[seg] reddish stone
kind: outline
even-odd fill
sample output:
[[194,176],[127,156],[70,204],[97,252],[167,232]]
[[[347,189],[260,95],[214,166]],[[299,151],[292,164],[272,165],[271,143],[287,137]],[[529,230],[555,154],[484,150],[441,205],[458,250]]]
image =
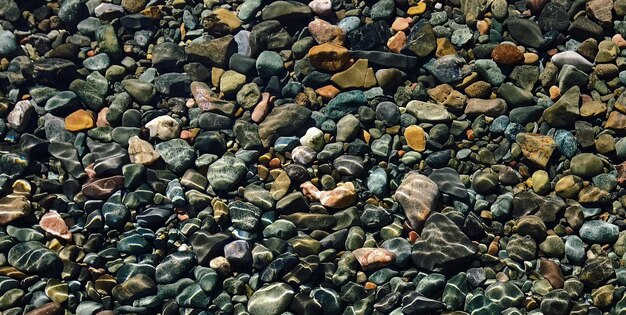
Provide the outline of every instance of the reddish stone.
[[491,54],[492,59],[499,65],[514,65],[523,63],[524,59],[524,54],[519,50],[515,46],[507,44],[501,44],[496,46],[493,50]]
[[124,177],[120,175],[107,178],[98,179],[90,181],[82,186],[82,192],[85,197],[95,199],[105,199],[115,192],[123,187]]
[[378,269],[387,266],[395,261],[395,255],[390,251],[386,249],[382,248],[359,248],[352,252],[361,266],[363,270],[367,270]]
[[55,236],[57,236],[67,240],[71,239],[72,235],[62,217],[54,210],[50,210],[48,213],[44,214],[40,220],[39,225],[47,232]]

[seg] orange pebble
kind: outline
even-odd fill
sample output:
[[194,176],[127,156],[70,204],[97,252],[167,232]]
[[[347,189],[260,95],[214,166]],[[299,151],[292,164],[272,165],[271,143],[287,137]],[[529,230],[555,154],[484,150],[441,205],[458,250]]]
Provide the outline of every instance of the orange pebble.
[[274,169],[279,168],[281,167],[281,163],[280,159],[276,158],[272,158],[269,162],[269,167]]
[[559,98],[561,94],[560,89],[556,86],[552,86],[549,88],[549,92],[551,100],[555,101]]
[[366,290],[371,290],[376,288],[378,286],[375,283],[371,282],[367,281],[369,282],[366,282],[364,286]]
[[410,231],[408,235],[408,240],[409,238],[410,243],[415,243],[419,238],[418,233],[414,231]]
[[320,96],[325,100],[329,100],[333,98],[341,91],[334,86],[332,85],[326,85],[315,90],[315,93]]
[[467,139],[469,140],[473,140],[475,138],[474,131],[472,129],[468,129],[466,132]]
[[87,56],[89,57],[93,57],[95,55],[95,51],[94,50],[90,50],[87,52]]
[[398,53],[403,49],[406,44],[407,40],[407,36],[404,32],[400,31],[388,39],[387,43],[387,47],[393,52]]
[[407,30],[409,27],[409,23],[406,19],[400,18],[396,18],[391,27],[393,31],[394,30],[395,32]]

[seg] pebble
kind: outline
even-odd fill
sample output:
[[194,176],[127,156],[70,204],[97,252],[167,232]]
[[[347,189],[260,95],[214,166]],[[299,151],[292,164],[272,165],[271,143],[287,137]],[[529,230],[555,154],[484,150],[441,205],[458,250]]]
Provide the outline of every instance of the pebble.
[[512,314],[620,313],[626,309],[623,293],[626,276],[620,261],[626,251],[622,189],[626,179],[625,112],[623,57],[626,6],[623,0],[575,2],[532,0],[523,3],[477,0],[443,2],[378,0],[374,1],[149,1],[145,0],[34,2],[0,0],[1,116],[0,195],[0,312],[10,314],[172,314],[176,313],[265,314],[420,314],[425,313]]

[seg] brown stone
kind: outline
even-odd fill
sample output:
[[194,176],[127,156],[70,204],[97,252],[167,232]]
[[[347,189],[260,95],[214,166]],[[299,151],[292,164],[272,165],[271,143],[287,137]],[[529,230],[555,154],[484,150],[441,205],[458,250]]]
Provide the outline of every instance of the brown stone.
[[349,58],[349,53],[348,49],[342,46],[326,43],[324,44],[318,45],[311,48],[308,53],[311,65],[318,69],[329,71],[338,71],[345,65]]
[[347,69],[341,72],[335,74],[331,77],[331,81],[342,90],[346,90],[352,88],[368,88],[375,86],[376,82],[374,73],[372,68],[368,68],[368,63],[367,59],[359,59],[351,66]]
[[405,177],[396,191],[394,197],[401,205],[404,210],[405,215],[412,229],[419,231],[430,214],[437,206],[439,198],[439,189],[436,183],[431,180],[426,176],[414,171],[410,171]]
[[354,255],[364,271],[367,270],[379,269],[393,263],[395,260],[395,255],[390,251],[386,249],[382,248],[358,248],[351,253]]
[[45,304],[44,304],[32,310],[27,313],[24,314],[26,315],[54,315],[61,314],[62,307],[60,303],[54,302],[50,302]]
[[607,106],[603,103],[599,101],[591,101],[583,103],[580,109],[580,114],[581,116],[586,118],[588,117],[592,117],[600,115],[606,112],[607,108]]
[[315,41],[320,44],[329,43],[337,45],[343,45],[345,38],[345,33],[343,29],[336,25],[334,25],[322,19],[316,18],[308,24],[308,29]]
[[141,139],[137,136],[131,136],[128,141],[128,151],[131,163],[143,164],[144,165],[149,165],[158,160],[160,156],[149,142]]
[[546,259],[541,259],[540,262],[539,269],[544,278],[548,280],[554,289],[562,289],[564,284],[564,277],[561,270],[560,266],[554,262],[550,260]]
[[507,44],[498,44],[493,50],[491,54],[492,59],[499,65],[516,65],[524,62],[524,54],[519,50],[515,46]]
[[483,114],[487,116],[496,117],[502,114],[507,111],[507,105],[505,100],[499,98],[486,100],[484,99],[472,98],[467,101],[467,105],[465,108],[464,113],[470,116],[475,116]]
[[18,194],[12,193],[0,199],[0,225],[4,225],[21,218],[26,216],[30,214],[31,210],[31,204],[26,195],[22,194]]
[[613,16],[612,18],[613,0],[592,0],[586,3],[586,9],[587,15],[601,24],[606,25],[612,25]]
[[122,188],[124,183],[124,177],[120,175],[105,178],[92,180],[83,185],[82,190],[83,195],[88,198],[95,199],[105,199],[107,198],[116,191]]
[[520,146],[524,157],[538,165],[545,168],[556,147],[555,142],[552,137],[544,135],[532,133],[519,133],[516,137],[516,141]]
[[491,86],[488,82],[482,81],[477,81],[473,83],[472,83],[465,88],[464,91],[468,98],[488,98],[491,93]]
[[303,191],[303,194],[312,201],[319,201],[324,206],[334,208],[346,208],[355,202],[357,198],[356,188],[352,182],[346,182],[342,184],[338,184],[336,188],[328,191],[321,191],[309,181],[307,181],[300,186]]
[[55,236],[60,237],[67,240],[71,239],[72,235],[62,217],[54,210],[50,210],[50,211],[42,216],[39,223],[42,229],[51,234]]
[[622,130],[626,129],[626,115],[623,114],[617,111],[612,111],[609,115],[609,116],[606,122],[605,127],[606,128],[617,130]]
[[462,111],[464,107],[467,100],[467,97],[460,92],[453,89],[450,85],[446,84],[442,84],[430,89],[428,89],[427,92],[431,98],[437,102],[438,104],[446,106],[449,109],[455,111]]
[[338,94],[340,93],[340,90],[338,89],[332,85],[326,85],[315,90],[316,94],[320,96],[324,99],[329,100],[333,98]]

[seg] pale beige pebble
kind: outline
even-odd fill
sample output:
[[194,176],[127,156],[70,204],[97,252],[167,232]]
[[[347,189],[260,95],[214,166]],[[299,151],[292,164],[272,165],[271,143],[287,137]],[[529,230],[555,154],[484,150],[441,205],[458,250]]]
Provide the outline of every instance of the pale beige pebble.
[[128,151],[131,163],[143,164],[144,165],[149,165],[158,160],[160,156],[158,152],[153,148],[152,144],[146,141],[141,139],[137,136],[131,136],[128,141]]
[[262,93],[261,94],[261,99],[254,109],[251,115],[251,117],[254,122],[258,123],[262,122],[265,118],[265,117],[269,112],[269,105],[270,95],[268,92],[264,92]]
[[102,108],[98,113],[96,123],[96,127],[105,127],[109,126],[109,122],[107,121],[106,116],[109,110],[108,106],[104,108]]
[[67,240],[71,239],[72,235],[67,226],[65,222],[59,214],[55,210],[51,210],[42,216],[39,222],[39,224],[43,230],[55,236],[60,237]]
[[339,183],[336,188],[328,191],[321,191],[309,181],[307,181],[300,186],[304,195],[312,201],[320,201],[321,204],[327,207],[336,208],[344,208],[354,203],[357,199],[356,188],[352,182]]
[[480,35],[488,35],[489,33],[489,28],[490,26],[488,21],[484,20],[480,20],[478,21],[477,22],[476,27],[479,32]]
[[309,3],[309,6],[314,13],[321,16],[329,15],[332,11],[332,1],[330,0],[314,0]]
[[395,260],[395,255],[390,251],[386,249],[382,248],[359,248],[351,252],[354,255],[364,271],[369,270],[378,269],[386,266],[393,263]]
[[436,207],[438,203],[440,193],[437,184],[426,176],[415,171],[410,171],[404,178],[394,194],[394,198],[399,202],[403,209],[410,227],[414,230],[419,231],[430,214]]
[[162,140],[169,140],[178,137],[179,133],[179,123],[173,118],[167,115],[164,115],[154,118],[144,126],[149,129],[151,138],[157,137]]
[[533,53],[524,53],[524,64],[528,65],[532,65],[537,63],[539,61],[539,57],[537,54]]
[[17,131],[21,131],[25,130],[32,115],[34,111],[34,108],[29,100],[23,100],[16,103],[13,109],[8,114],[6,119],[9,127]]
[[616,34],[612,37],[612,41],[621,49],[626,47],[626,41],[621,34]]

